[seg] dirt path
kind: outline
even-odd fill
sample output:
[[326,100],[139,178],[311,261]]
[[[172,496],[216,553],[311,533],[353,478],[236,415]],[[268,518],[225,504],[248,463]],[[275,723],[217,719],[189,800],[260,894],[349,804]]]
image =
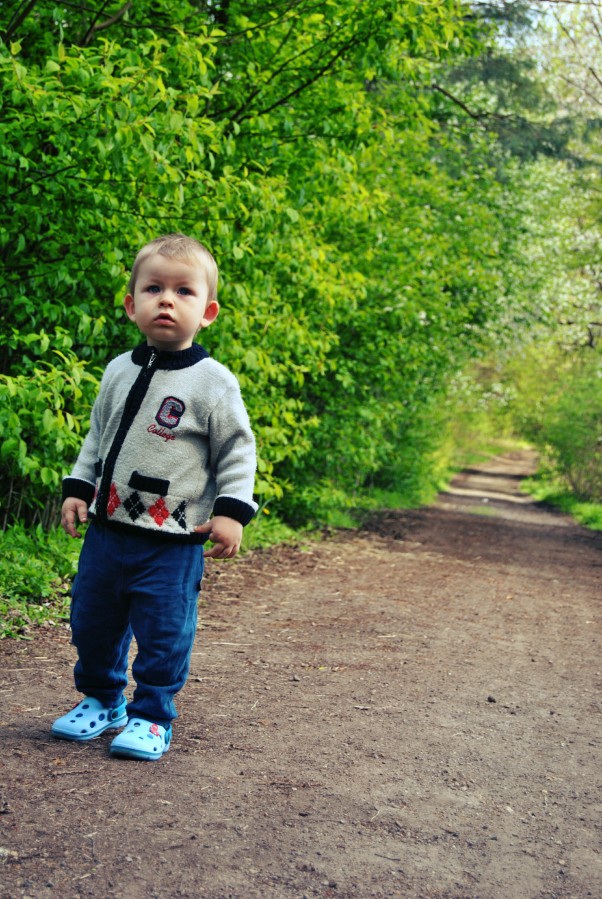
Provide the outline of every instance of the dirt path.
[[173,749],[157,764],[110,760],[107,735],[83,746],[51,740],[48,725],[74,698],[71,679],[73,655],[65,629],[41,630],[32,643],[1,643],[0,897],[124,899],[251,899],[255,897],[399,897],[403,899],[578,899],[602,896],[602,764],[600,735],[602,538],[522,499],[516,485],[531,461],[525,456],[494,459],[487,469],[464,473],[433,508],[379,515],[364,532],[346,532],[310,546],[255,553],[234,564],[214,564],[205,583],[203,615],[189,683],[180,698]]

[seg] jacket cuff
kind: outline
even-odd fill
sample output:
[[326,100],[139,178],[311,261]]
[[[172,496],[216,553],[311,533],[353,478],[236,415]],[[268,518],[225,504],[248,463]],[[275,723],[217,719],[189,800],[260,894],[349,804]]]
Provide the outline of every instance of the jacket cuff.
[[256,510],[256,506],[230,496],[219,496],[214,503],[213,516],[221,515],[229,517],[237,521],[245,526],[251,521],[255,514]]
[[84,501],[89,507],[94,499],[96,489],[95,485],[81,479],[70,477],[65,477],[62,483],[62,497],[63,501],[71,496]]

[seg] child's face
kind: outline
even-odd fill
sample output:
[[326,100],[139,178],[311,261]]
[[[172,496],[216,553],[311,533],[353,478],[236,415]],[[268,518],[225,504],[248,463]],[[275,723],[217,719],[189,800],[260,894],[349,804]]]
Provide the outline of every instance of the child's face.
[[208,288],[206,274],[200,262],[195,259],[186,260],[169,258],[156,253],[144,259],[140,265],[133,295],[127,294],[124,303],[127,315],[146,337],[148,344],[160,350],[178,351],[190,347],[199,329],[206,327],[216,318],[220,308],[216,300],[208,303]]

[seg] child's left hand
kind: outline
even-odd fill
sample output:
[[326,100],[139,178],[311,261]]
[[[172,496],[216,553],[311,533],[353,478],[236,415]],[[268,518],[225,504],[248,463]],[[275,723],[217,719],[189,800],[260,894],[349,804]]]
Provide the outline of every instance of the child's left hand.
[[243,530],[243,526],[237,520],[224,516],[216,516],[193,530],[198,533],[208,533],[210,541],[214,544],[210,550],[205,552],[205,558],[217,558],[226,559],[233,558],[237,553],[241,545]]

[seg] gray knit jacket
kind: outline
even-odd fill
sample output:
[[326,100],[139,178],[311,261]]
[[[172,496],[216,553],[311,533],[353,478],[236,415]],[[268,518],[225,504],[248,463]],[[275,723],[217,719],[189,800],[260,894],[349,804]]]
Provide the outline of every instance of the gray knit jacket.
[[162,352],[143,344],[111,361],[105,371],[91,417],[91,426],[71,475],[63,480],[63,497],[76,497],[88,503],[91,518],[115,527],[155,533],[182,542],[204,543],[208,535],[195,533],[193,529],[215,515],[226,515],[246,525],[258,509],[252,498],[256,465],[254,440],[236,377],[197,344],[179,352]]

